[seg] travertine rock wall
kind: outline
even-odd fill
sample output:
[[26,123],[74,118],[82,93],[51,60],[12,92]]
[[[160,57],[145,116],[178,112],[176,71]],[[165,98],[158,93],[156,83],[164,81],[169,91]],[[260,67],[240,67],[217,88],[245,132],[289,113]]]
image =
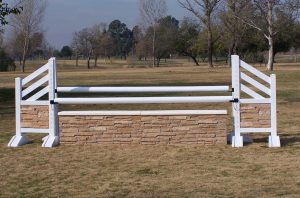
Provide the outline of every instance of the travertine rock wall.
[[190,116],[59,116],[60,133],[61,139],[60,137],[61,144],[148,144],[152,145],[159,144],[213,144],[227,144],[226,134],[227,135],[226,123],[227,115],[192,115]]
[[270,104],[242,104],[241,107],[241,127],[244,128],[270,128],[271,126],[271,108]]
[[49,128],[49,106],[21,106],[21,127],[24,128],[40,128],[44,129]]
[[[227,115],[201,115],[167,116],[152,116],[140,115],[134,116],[59,116],[60,137],[61,144],[153,144],[226,144],[226,138],[227,132],[226,123]],[[241,128],[271,128],[271,119],[270,104],[241,104]],[[21,106],[21,128],[49,128],[49,113],[48,106]]]

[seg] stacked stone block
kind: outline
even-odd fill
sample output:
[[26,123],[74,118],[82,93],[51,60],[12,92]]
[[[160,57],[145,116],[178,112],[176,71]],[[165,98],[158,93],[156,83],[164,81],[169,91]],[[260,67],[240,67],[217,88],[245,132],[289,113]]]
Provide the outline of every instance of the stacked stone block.
[[241,107],[241,127],[244,128],[270,128],[271,126],[271,108],[270,104],[242,104]]
[[211,115],[167,116],[142,116],[137,116],[59,116],[60,134],[60,138],[61,144],[142,144],[146,145],[167,144],[173,145],[180,144],[201,144],[205,145],[220,144],[226,144],[227,141],[226,137],[227,133],[226,123],[227,115]]
[[45,129],[49,128],[49,107],[48,105],[46,106],[21,106],[21,127],[24,128],[34,128]]

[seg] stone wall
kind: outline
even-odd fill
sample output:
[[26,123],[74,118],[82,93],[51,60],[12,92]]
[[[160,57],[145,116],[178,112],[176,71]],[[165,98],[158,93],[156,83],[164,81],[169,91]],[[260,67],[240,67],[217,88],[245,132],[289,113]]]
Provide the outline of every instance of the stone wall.
[[271,126],[271,108],[270,104],[242,104],[241,107],[241,127],[244,128],[270,128]]
[[169,144],[173,145],[180,144],[202,144],[206,145],[219,144],[227,144],[226,134],[227,135],[226,123],[227,115],[193,115],[185,116],[148,116],[140,115],[138,116],[59,116],[60,134],[60,138],[61,144],[148,144],[152,145],[159,144]]
[[46,106],[21,106],[21,127],[24,128],[49,128],[49,107],[48,105]]

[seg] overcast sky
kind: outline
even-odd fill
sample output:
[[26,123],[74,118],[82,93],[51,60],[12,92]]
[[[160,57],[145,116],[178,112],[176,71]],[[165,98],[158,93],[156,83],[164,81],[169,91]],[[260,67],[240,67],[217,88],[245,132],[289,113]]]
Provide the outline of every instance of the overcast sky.
[[[131,28],[139,22],[138,0],[47,0],[48,3],[44,23],[44,28],[48,42],[53,46],[59,49],[65,45],[69,45],[71,41],[73,32],[93,25],[102,22],[108,23],[115,19],[118,19],[127,24]],[[179,6],[177,0],[167,0],[168,6],[168,13],[180,20],[185,16],[190,16],[189,13]]]

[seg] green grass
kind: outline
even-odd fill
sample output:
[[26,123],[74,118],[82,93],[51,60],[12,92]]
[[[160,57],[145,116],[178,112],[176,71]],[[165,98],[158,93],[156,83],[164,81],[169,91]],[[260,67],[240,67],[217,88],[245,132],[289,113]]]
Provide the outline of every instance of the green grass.
[[[42,135],[30,135],[31,144],[18,148],[7,148],[8,141],[15,134],[14,123],[14,77],[28,75],[30,70],[26,74],[14,73],[0,73],[0,197],[299,197],[300,191],[300,123],[300,87],[298,86],[300,77],[300,66],[287,64],[276,67],[278,94],[278,129],[282,144],[282,148],[276,149],[267,149],[267,135],[253,135],[255,143],[240,149],[232,149],[230,145],[212,146],[119,146],[115,145],[107,146],[102,145],[94,146],[61,146],[51,149],[40,148]],[[99,68],[88,71],[83,68],[75,71],[74,66],[59,66],[59,85],[71,86],[80,85],[96,85],[100,86],[115,85],[125,86],[129,85],[195,85],[230,84],[230,69],[225,67],[210,69],[203,67],[194,67],[185,62],[184,66],[154,68]],[[152,105],[112,105],[62,106],[59,110],[72,109],[80,109],[84,110],[93,109],[197,109],[231,109],[230,105],[215,104],[185,105]],[[232,122],[228,117],[229,130]]]

